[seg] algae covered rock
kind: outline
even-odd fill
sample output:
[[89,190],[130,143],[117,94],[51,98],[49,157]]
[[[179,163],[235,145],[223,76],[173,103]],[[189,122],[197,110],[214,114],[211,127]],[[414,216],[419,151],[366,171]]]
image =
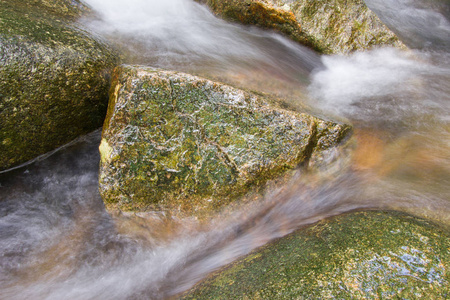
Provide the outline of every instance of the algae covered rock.
[[423,220],[399,213],[385,212],[360,212],[335,217],[299,231],[274,243],[268,245],[215,274],[188,293],[183,299],[422,299],[448,299],[450,295],[450,234]]
[[363,0],[327,0],[323,1],[309,0],[201,0],[211,8],[213,12],[228,20],[237,21],[244,24],[257,26],[278,31],[294,40],[322,53],[330,54],[335,53],[346,53],[356,50],[363,50],[378,46],[386,46],[405,47],[398,39],[365,4]]
[[292,11],[283,9],[275,5],[269,1],[259,0],[200,0],[199,2],[206,3],[214,13],[222,17],[227,20],[239,22],[246,25],[252,25],[277,31],[288,36],[292,39],[319,52],[326,52],[325,48],[314,40],[314,37],[305,32],[301,27]]
[[[20,1],[25,3],[19,5],[27,5],[31,9],[45,10],[54,15],[57,15],[66,19],[75,19],[82,16],[92,13],[91,9],[80,0],[29,0],[27,1]],[[7,1],[18,6],[18,1]]]
[[220,208],[252,187],[260,185],[288,170],[294,169],[301,163],[306,164],[316,149],[316,145],[325,133],[334,132],[329,137],[329,148],[337,145],[349,131],[349,126],[321,120],[307,114],[285,110],[263,96],[241,90],[191,75],[138,66],[120,66],[114,72],[107,117],[104,126],[101,145],[100,192],[108,207],[126,210],[174,209],[190,213],[198,211]]
[[0,160],[0,170],[13,167],[54,149],[72,140],[78,136],[94,130],[102,125],[106,112],[110,82],[110,73],[118,60],[116,54],[106,45],[78,27],[74,20],[85,13],[89,13],[89,9],[78,1],[61,0],[57,1],[29,1],[1,0],[0,6],[0,150],[2,154]]

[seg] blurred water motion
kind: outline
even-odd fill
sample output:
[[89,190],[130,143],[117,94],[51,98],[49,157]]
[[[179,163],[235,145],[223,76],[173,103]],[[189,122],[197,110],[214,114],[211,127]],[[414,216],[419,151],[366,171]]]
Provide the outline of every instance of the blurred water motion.
[[[265,243],[329,216],[360,209],[397,209],[428,218],[450,227],[450,119],[450,65],[449,54],[438,46],[430,50],[414,50],[403,52],[392,49],[381,49],[344,56],[330,56],[322,57],[275,34],[225,23],[215,18],[206,8],[188,0],[155,1],[141,0],[115,1],[88,0],[89,4],[99,12],[99,19],[84,23],[128,52],[128,63],[139,63],[200,74],[251,89],[255,89],[289,98],[291,103],[335,118],[345,118],[354,125],[354,136],[342,152],[327,168],[313,171],[299,170],[293,181],[268,193],[265,197],[245,204],[205,222],[189,219],[172,218],[161,213],[151,212],[139,214],[109,214],[105,211],[97,186],[100,132],[92,133],[44,160],[0,175],[0,299],[166,299],[187,289],[208,274]],[[391,1],[387,8],[377,7],[379,13],[387,18],[396,7]],[[399,1],[416,15],[425,11],[407,1]],[[409,20],[397,26],[404,35],[409,35]],[[442,20],[440,32],[447,32],[449,25]],[[443,17],[440,10],[427,9],[427,13],[437,14]],[[439,38],[448,41],[448,36],[439,34]],[[368,5],[376,5],[378,1],[370,0]]]

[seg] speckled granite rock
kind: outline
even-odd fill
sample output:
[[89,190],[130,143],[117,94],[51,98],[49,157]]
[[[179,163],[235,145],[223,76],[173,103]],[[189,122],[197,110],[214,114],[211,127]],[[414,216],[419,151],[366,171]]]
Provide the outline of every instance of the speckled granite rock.
[[106,112],[111,69],[118,63],[117,56],[104,44],[78,27],[74,20],[85,13],[89,13],[89,9],[78,1],[65,0],[51,1],[29,1],[1,0],[0,5],[0,152],[0,170],[13,167],[54,149],[76,138],[101,126]]
[[198,0],[209,6],[214,13],[228,20],[275,30],[288,36],[294,40],[303,44],[319,52],[327,54],[338,53],[347,53],[351,51],[368,49],[374,46],[381,46],[385,45],[403,48],[405,47],[398,39],[379,19],[373,12],[368,9],[363,0],[328,0],[322,1],[310,0]]
[[423,220],[399,213],[381,212],[359,212],[336,217],[320,222],[312,227],[301,230],[287,237],[266,246],[217,273],[193,289],[182,299],[423,299],[448,299],[450,295],[450,234]]
[[6,2],[14,3],[14,5],[27,5],[30,9],[45,10],[54,15],[61,17],[65,19],[70,19],[74,20],[79,17],[84,16],[92,13],[90,8],[84,3],[80,0],[36,0],[20,1],[21,2],[26,2],[22,4],[17,3],[20,2],[15,0],[12,1],[6,0]]
[[[336,146],[350,130],[349,126],[320,120],[307,114],[285,110],[263,96],[247,92],[222,84],[186,74],[136,66],[121,66],[115,70],[112,84],[110,101],[104,127],[101,146],[100,192],[108,207],[126,210],[174,209],[190,213],[220,208],[249,189],[296,167],[301,163],[307,163],[320,141],[320,151]],[[329,134],[327,142],[322,139],[325,134]]]

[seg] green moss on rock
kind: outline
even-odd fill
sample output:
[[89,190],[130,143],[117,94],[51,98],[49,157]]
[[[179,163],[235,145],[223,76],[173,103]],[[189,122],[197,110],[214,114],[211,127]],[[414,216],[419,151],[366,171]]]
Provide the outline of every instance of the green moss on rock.
[[183,299],[421,299],[448,299],[450,295],[450,274],[448,268],[450,264],[450,234],[424,220],[403,214],[388,212],[360,212],[340,216],[325,220],[266,246],[217,273],[190,291]]
[[15,0],[6,2],[14,3],[15,6],[27,6],[29,10],[38,10],[42,13],[48,12],[53,15],[61,17],[65,19],[75,19],[92,13],[91,9],[80,0],[36,0],[20,1]]
[[78,27],[74,20],[90,10],[78,1],[25,1],[1,0],[0,5],[0,150],[2,154],[0,160],[0,170],[10,168],[54,149],[81,135],[91,131],[101,126],[106,112],[111,71],[118,61],[116,54],[106,45]]
[[252,25],[277,31],[286,35],[294,40],[319,52],[325,52],[327,49],[322,48],[320,44],[315,41],[313,36],[310,35],[302,29],[295,16],[292,11],[280,9],[271,5],[267,1],[243,0],[205,0],[206,4],[211,8],[213,12],[227,20],[239,22],[246,25]]
[[316,147],[325,128],[334,134],[329,136],[330,142],[326,149],[337,145],[348,131],[349,126],[321,120],[307,114],[284,110],[264,97],[191,75],[137,66],[123,66],[115,70],[108,112],[103,131],[101,150],[100,191],[107,205],[125,210],[176,209],[190,213],[222,207],[254,186],[258,186],[288,170],[296,168],[300,163],[308,161],[313,152],[323,150]]
[[226,19],[248,25],[253,25],[268,29],[275,30],[290,37],[290,38],[319,52],[328,54],[337,53],[346,53],[356,50],[363,50],[378,46],[393,46],[402,48],[406,47],[398,39],[379,19],[372,11],[368,9],[363,0],[328,0],[324,1],[306,0],[201,0],[211,8],[213,12]]

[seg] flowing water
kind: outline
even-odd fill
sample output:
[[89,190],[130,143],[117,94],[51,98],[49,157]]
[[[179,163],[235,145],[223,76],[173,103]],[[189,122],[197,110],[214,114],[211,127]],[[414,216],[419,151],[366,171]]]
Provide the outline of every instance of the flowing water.
[[276,34],[226,23],[214,17],[205,7],[188,0],[157,1],[153,0],[88,0],[89,4],[100,14],[98,20],[85,22],[87,27],[110,40],[128,54],[127,61],[198,74],[246,88],[259,90],[288,98],[291,103],[323,115],[346,120],[354,125],[354,137],[349,147],[350,152],[334,153],[327,168],[318,172],[299,170],[296,178],[284,187],[268,192],[264,198],[203,223],[190,219],[172,219],[160,214],[120,215],[107,213],[98,192],[97,184],[100,132],[95,132],[29,165],[0,174],[0,299],[166,299],[183,292],[210,273],[267,242],[326,217],[357,209],[395,209],[426,217],[445,226],[450,226],[450,74],[448,6],[444,2],[386,1],[371,0],[366,2],[416,50],[381,49],[344,56],[320,56]]

